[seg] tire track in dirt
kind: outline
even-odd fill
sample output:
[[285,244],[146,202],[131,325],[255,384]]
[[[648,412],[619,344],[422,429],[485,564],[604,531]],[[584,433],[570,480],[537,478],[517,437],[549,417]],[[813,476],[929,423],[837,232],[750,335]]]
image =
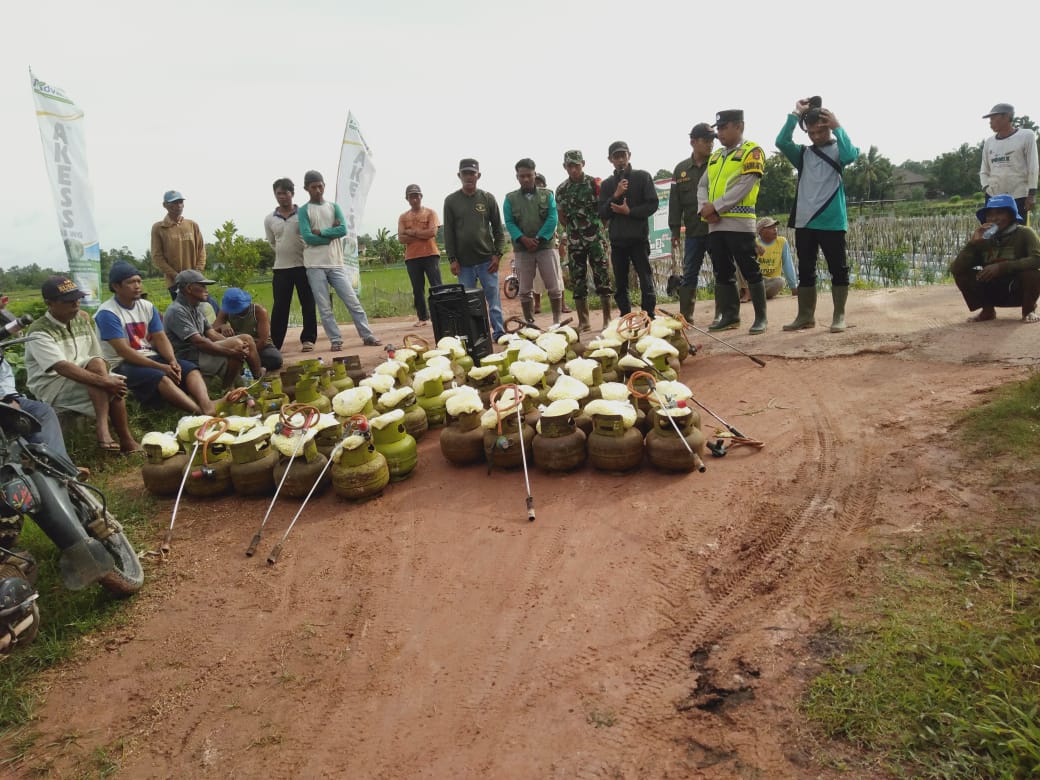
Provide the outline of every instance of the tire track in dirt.
[[[736,540],[726,554],[718,556],[722,566],[709,573],[706,560],[697,563],[668,585],[680,592],[697,587],[699,577],[707,575],[713,602],[678,620],[678,628],[663,640],[668,644],[656,666],[637,678],[614,727],[606,730],[603,753],[578,768],[577,777],[637,776],[642,757],[656,753],[663,755],[674,749],[668,732],[655,728],[661,719],[671,716],[673,703],[664,696],[690,677],[689,654],[695,648],[714,641],[738,604],[754,597],[765,583],[773,582],[788,570],[807,530],[821,531],[825,525],[833,525],[834,514],[826,509],[836,486],[837,463],[833,424],[821,403],[813,416],[800,414],[805,450],[795,472],[799,483],[811,485],[811,492],[794,511],[784,514],[761,512],[761,500],[756,505],[742,538]],[[775,519],[766,528],[756,521]],[[800,397],[815,396],[809,388]],[[829,544],[837,542],[832,534]]]

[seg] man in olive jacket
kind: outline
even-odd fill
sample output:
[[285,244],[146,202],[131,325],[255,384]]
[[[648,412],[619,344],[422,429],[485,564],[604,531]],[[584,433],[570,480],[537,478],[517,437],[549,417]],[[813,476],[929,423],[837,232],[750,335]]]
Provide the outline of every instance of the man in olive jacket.
[[656,308],[656,295],[649,260],[649,218],[658,210],[659,200],[651,174],[642,170],[633,169],[630,163],[630,152],[627,143],[617,140],[608,148],[608,158],[614,167],[614,173],[602,183],[598,203],[599,216],[609,227],[612,265],[615,279],[615,300],[621,314],[628,314],[631,310],[628,287],[629,267],[634,267],[639,281],[642,309],[653,319]]

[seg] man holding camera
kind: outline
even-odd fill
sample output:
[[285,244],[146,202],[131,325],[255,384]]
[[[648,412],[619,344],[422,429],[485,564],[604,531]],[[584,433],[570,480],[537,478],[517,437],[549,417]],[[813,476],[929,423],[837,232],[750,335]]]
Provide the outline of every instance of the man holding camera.
[[714,128],[721,147],[712,154],[698,187],[699,216],[709,225],[708,250],[711,256],[715,278],[716,316],[708,330],[717,331],[735,328],[740,325],[740,307],[735,270],[740,269],[747,281],[756,316],[749,332],[758,335],[767,330],[766,293],[755,249],[756,205],[765,159],[763,149],[754,142],[744,140],[744,111],[735,109],[717,112]]
[[[777,147],[799,172],[795,206],[791,223],[795,230],[795,241],[798,260],[798,313],[795,320],[782,328],[789,331],[815,327],[817,257],[821,248],[831,276],[833,309],[830,331],[834,333],[845,331],[845,308],[849,287],[849,271],[846,254],[847,211],[843,177],[844,168],[858,158],[859,153],[832,112],[823,107],[819,96],[798,100],[776,139]],[[793,143],[793,130],[798,123],[808,135],[811,142],[809,147]]]

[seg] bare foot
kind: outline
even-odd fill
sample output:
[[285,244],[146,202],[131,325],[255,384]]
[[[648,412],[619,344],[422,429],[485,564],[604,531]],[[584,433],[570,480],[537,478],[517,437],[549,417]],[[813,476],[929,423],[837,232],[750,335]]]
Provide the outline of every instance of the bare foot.
[[1040,316],[1034,311],[1026,314],[1022,317],[1022,323],[1035,323],[1040,322]]
[[989,308],[983,308],[978,314],[972,316],[967,319],[968,322],[979,322],[988,321],[996,319],[996,314],[995,309]]

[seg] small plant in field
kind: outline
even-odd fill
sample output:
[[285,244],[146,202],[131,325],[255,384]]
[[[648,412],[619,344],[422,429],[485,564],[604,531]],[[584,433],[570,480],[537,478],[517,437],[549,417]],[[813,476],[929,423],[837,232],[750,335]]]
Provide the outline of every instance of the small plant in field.
[[906,280],[910,262],[907,261],[905,248],[900,247],[895,249],[879,249],[874,251],[874,263],[879,275],[886,286],[897,286]]
[[214,246],[215,252],[214,265],[217,269],[217,279],[230,287],[245,287],[256,274],[261,259],[259,251],[251,241],[239,234],[233,221],[229,220],[213,233],[217,240]]

